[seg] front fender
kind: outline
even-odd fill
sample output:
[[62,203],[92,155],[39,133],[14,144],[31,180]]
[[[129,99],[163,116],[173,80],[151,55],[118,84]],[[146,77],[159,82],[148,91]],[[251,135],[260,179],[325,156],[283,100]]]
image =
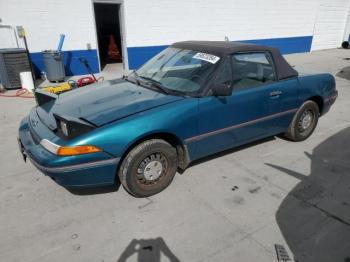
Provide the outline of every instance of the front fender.
[[[91,132],[72,140],[70,144],[74,145],[83,144],[90,144],[99,147],[116,157],[120,157],[137,141],[153,134],[160,133],[166,133],[174,135],[183,143],[186,138],[194,136],[198,134],[198,123],[197,119],[198,103],[198,98],[187,98],[177,102],[165,105],[133,115],[102,127],[96,129]],[[196,149],[192,146],[189,150],[192,152]]]

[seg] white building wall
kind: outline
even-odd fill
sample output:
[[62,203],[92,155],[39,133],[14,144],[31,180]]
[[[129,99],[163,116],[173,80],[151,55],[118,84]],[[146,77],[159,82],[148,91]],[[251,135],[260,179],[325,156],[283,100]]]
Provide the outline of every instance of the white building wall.
[[320,0],[317,16],[315,23],[314,35],[313,40],[312,46],[312,50],[316,50],[334,48],[339,47],[342,43],[349,13],[350,1],[348,0]]
[[[2,24],[21,25],[26,29],[28,44],[31,52],[38,52],[49,49],[56,49],[57,47],[60,33],[64,33],[66,37],[63,49],[68,50],[82,50],[87,49],[87,44],[90,43],[92,48],[96,49],[96,37],[93,10],[92,2],[89,0],[0,0],[0,17],[2,20]],[[4,29],[0,29],[0,48],[11,47],[15,47],[14,37],[10,36],[9,30]],[[20,40],[19,42],[23,45],[23,41]]]
[[287,0],[283,1],[277,0],[267,0],[263,1],[257,0],[250,1],[244,0],[236,0],[232,1],[222,0],[218,0],[214,1],[210,0],[150,0],[146,1],[142,0],[125,0],[125,6],[127,37],[127,46],[139,46],[166,45],[177,41],[193,39],[212,40],[224,40],[225,36],[228,36],[230,40],[243,40],[275,38],[298,36],[310,36],[313,34],[314,24],[318,6],[318,0]]
[[349,10],[346,21],[347,21],[346,24],[344,32],[343,39],[345,41],[349,41],[350,39],[350,8],[349,6]]
[[[312,41],[312,50],[338,47],[343,39],[345,32],[350,0],[287,0],[283,1],[277,0],[133,0],[103,0],[109,2],[123,2],[124,32],[124,54],[127,54],[125,61],[129,60],[130,68],[136,68],[149,58],[167,45],[177,41],[188,40],[224,40],[227,36],[231,41],[248,40],[276,40],[259,42],[282,48],[284,53],[293,52],[305,52],[310,51]],[[63,49],[70,51],[87,49],[89,45],[94,52],[86,54],[72,52],[74,58],[71,67],[74,74],[83,70],[76,58],[81,55],[87,55],[94,68],[98,70],[96,33],[92,0],[0,0],[0,16],[2,24],[21,25],[26,29],[30,52],[35,54],[31,57],[38,68],[42,68],[40,53],[43,49],[56,49],[60,33],[64,33],[66,37]],[[7,29],[0,29],[0,48],[9,47],[15,47],[16,43],[12,33]],[[22,40],[18,39],[22,46]]]
[[[99,71],[95,25],[92,1],[88,0],[0,0],[0,16],[2,23],[14,26],[22,25],[26,31],[28,46],[31,53],[31,58],[36,74],[38,75],[45,70],[42,57],[42,50],[57,49],[60,33],[67,35],[63,46],[64,56],[64,63],[67,75],[75,75],[86,74],[86,70],[79,61],[79,57],[85,57],[89,62],[94,72]],[[0,29],[0,48],[17,47],[13,37],[9,38],[9,31],[4,29]],[[20,46],[23,47],[23,39],[19,39]],[[90,48],[88,51],[88,44]]]

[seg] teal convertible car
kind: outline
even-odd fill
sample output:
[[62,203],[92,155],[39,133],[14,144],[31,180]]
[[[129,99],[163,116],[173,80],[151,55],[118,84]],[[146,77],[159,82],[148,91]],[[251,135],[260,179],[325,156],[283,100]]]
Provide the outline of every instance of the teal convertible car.
[[28,157],[37,168],[60,184],[66,187],[80,187],[109,185],[120,181],[126,190],[136,197],[146,197],[160,192],[170,184],[178,168],[185,169],[191,161],[265,137],[282,134],[294,141],[302,141],[309,137],[315,129],[319,117],[327,112],[337,97],[334,77],[329,74],[299,75],[285,60],[276,48],[241,43],[206,41],[186,41],[176,43],[167,48],[128,76],[121,79],[98,83],[57,95],[36,90],[37,105],[20,124],[18,141],[24,158]]

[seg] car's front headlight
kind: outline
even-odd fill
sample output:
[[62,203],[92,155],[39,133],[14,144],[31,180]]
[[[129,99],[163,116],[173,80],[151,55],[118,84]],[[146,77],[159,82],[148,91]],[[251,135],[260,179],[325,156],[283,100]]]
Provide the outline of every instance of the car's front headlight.
[[54,143],[46,139],[42,139],[40,143],[42,147],[43,147],[50,152],[56,155],[61,156],[69,156],[87,154],[100,152],[103,151],[99,148],[95,146],[91,145],[87,145],[67,146],[61,146]]
[[77,136],[88,132],[96,128],[97,127],[81,119],[76,118],[68,116],[63,116],[54,114],[55,120],[56,118],[57,127],[56,134],[62,138],[65,139],[71,139]]
[[60,121],[60,128],[63,134],[67,137],[68,137],[68,130],[67,123],[65,121],[61,120]]

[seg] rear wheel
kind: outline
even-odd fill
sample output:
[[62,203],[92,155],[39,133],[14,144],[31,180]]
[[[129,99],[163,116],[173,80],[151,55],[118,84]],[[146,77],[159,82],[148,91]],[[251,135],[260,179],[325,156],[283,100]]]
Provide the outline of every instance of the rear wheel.
[[319,108],[317,104],[313,101],[308,100],[300,108],[295,115],[285,136],[291,140],[296,142],[305,140],[312,134],[317,125],[319,116]]
[[137,197],[147,197],[158,193],[165,189],[171,182],[177,170],[177,153],[175,148],[165,141],[160,139],[152,139],[141,143],[133,148],[124,159],[122,163],[118,174],[121,182],[125,189],[131,194]]

